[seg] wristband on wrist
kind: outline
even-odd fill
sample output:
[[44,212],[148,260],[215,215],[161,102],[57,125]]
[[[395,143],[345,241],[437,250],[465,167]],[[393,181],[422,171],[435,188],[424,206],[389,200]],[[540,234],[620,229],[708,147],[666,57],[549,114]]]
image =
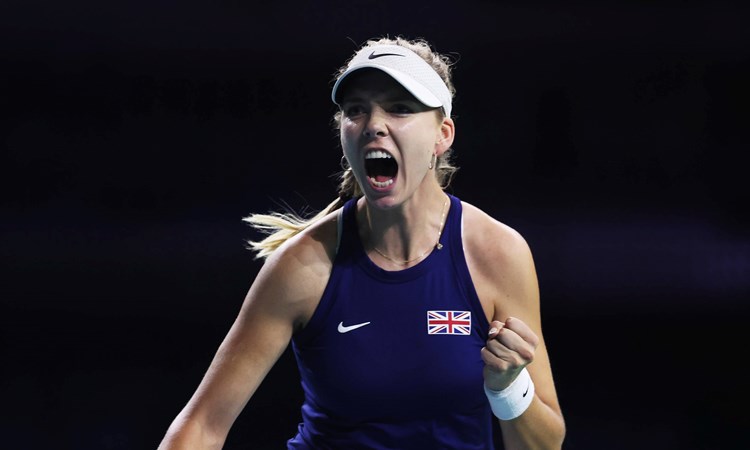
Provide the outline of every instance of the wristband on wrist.
[[533,400],[535,391],[534,384],[526,368],[524,368],[510,385],[501,391],[490,390],[485,384],[484,389],[494,415],[501,420],[509,420],[514,419],[521,415],[529,406]]

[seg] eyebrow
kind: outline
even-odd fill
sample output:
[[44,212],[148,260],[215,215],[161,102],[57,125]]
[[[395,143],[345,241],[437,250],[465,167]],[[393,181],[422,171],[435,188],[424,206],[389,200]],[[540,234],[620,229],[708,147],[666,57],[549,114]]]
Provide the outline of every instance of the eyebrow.
[[[377,101],[392,102],[407,101],[420,103],[415,97],[407,92],[407,93],[388,94],[376,100]],[[359,95],[354,95],[346,95],[341,98],[342,103],[353,102],[364,102],[366,97]]]

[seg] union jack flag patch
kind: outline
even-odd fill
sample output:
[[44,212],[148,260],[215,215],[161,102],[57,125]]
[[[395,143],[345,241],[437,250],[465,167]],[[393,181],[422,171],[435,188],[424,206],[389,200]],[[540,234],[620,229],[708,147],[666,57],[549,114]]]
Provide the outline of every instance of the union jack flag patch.
[[462,335],[471,335],[471,312],[467,311],[428,311],[427,316],[428,334],[433,335],[441,334]]

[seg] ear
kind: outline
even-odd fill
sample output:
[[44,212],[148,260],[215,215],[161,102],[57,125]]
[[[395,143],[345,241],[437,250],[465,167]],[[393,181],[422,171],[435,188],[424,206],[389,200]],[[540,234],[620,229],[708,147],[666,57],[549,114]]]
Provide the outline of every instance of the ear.
[[435,155],[440,156],[451,147],[453,143],[455,135],[455,124],[451,118],[446,117],[442,119],[437,137],[437,141],[435,145]]

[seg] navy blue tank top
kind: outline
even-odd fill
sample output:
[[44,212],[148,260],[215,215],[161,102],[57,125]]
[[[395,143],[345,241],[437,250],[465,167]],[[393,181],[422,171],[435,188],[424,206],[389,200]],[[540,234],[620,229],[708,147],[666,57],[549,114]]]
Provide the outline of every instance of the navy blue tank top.
[[434,250],[418,265],[399,271],[386,271],[375,265],[366,254],[359,238],[356,220],[356,199],[344,205],[341,240],[328,283],[317,308],[306,327],[293,337],[292,342],[305,396],[298,434],[288,442],[288,449],[492,449],[492,416],[483,388],[481,349],[484,345],[489,326],[469,274],[461,239],[461,201],[450,195],[451,206],[440,241],[444,248]]

